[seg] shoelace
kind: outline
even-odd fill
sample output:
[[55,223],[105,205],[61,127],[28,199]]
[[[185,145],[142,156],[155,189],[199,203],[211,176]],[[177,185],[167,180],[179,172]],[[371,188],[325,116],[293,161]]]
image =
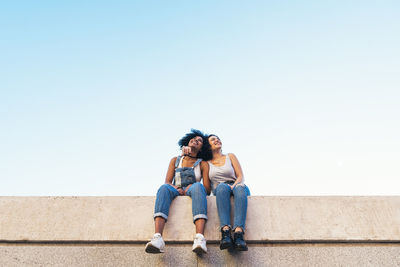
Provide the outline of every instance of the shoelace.
[[206,239],[202,237],[195,237],[195,240],[199,242],[204,241],[202,240],[206,241]]
[[155,241],[159,239],[161,237],[154,237],[153,236],[152,241]]

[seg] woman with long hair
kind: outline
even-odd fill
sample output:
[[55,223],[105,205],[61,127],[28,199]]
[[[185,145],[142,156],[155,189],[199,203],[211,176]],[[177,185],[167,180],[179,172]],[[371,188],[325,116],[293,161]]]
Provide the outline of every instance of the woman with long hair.
[[[217,135],[211,134],[208,136],[208,140],[212,154],[212,159],[208,161],[209,165],[209,176],[211,181],[213,194],[216,196],[217,208],[219,217],[222,236],[220,244],[220,249],[233,248],[240,251],[247,251],[248,249],[246,242],[244,240],[244,236],[247,208],[247,197],[251,194],[248,188],[244,183],[243,171],[237,157],[232,153],[222,154],[222,143],[220,139]],[[234,218],[233,227],[232,227],[230,218],[231,206],[231,195],[234,199]],[[233,232],[233,241],[232,239],[231,232]]]

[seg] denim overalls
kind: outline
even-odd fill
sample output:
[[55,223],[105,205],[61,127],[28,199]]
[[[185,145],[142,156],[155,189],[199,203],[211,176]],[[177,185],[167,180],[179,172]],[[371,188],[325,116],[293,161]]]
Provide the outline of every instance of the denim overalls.
[[[202,218],[207,220],[207,206],[206,191],[204,187],[200,182],[196,182],[195,172],[194,168],[203,160],[199,159],[194,163],[193,167],[178,167],[181,160],[181,156],[178,156],[175,163],[175,175],[173,180],[173,184],[180,187],[184,190],[191,184],[190,188],[187,190],[186,195],[192,197],[192,207],[193,221]],[[155,205],[154,218],[158,217],[162,217],[166,220],[168,219],[169,209],[172,201],[176,196],[180,196],[178,190],[169,184],[163,184],[159,189],[157,193],[156,201]]]
[[193,166],[194,167],[179,167],[182,156],[178,156],[175,163],[175,176],[173,180],[173,184],[185,190],[188,185],[193,184],[196,182],[195,172],[194,170],[197,165],[203,160],[201,159],[197,159]]

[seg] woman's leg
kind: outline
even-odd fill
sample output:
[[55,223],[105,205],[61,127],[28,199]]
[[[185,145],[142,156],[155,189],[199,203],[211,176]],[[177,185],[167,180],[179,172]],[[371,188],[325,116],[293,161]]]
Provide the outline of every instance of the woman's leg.
[[245,227],[246,218],[247,210],[247,198],[250,193],[249,190],[246,185],[238,185],[233,189],[234,201],[235,208],[234,217],[234,225],[233,229],[240,231],[238,230],[244,231]]
[[220,183],[215,190],[217,206],[221,229],[225,226],[229,226],[229,228],[231,228],[230,217],[231,210],[231,206],[230,199],[232,191],[229,185],[224,183]]
[[234,246],[236,250],[241,251],[247,251],[248,249],[246,242],[244,240],[244,233],[245,225],[247,210],[247,197],[250,193],[246,185],[238,185],[233,189],[234,201],[235,205],[234,226]]
[[166,221],[163,217],[157,217],[154,219],[155,223],[155,233],[160,233],[162,236],[163,232],[163,231]]
[[170,185],[164,184],[158,190],[156,199],[154,215],[155,225],[155,233],[151,241],[146,244],[145,249],[146,253],[163,253],[164,251],[165,243],[162,237],[162,235],[165,223],[168,218],[169,211],[170,205],[172,201],[175,197],[179,195],[178,191],[174,187]]
[[192,198],[192,208],[193,220],[195,224],[196,228],[196,234],[192,248],[192,251],[199,254],[205,253],[207,252],[206,241],[204,237],[204,227],[207,219],[207,201],[206,196],[207,196],[205,188],[202,184],[197,182],[191,185],[186,194]]
[[229,185],[224,183],[220,183],[217,187],[214,192],[216,196],[217,208],[220,221],[221,233],[220,249],[230,249],[233,245],[233,241],[231,237],[230,213],[231,209],[231,204],[230,199],[232,191]]
[[172,186],[167,184],[163,184],[158,190],[156,199],[154,215],[155,223],[155,233],[159,233],[162,234],[163,232],[164,226],[166,221],[167,221],[169,213],[169,209],[172,201],[175,197],[179,195],[178,191]]
[[186,194],[192,198],[192,208],[193,220],[196,226],[196,233],[200,233],[203,234],[204,232],[204,228],[206,220],[208,219],[207,214],[207,201],[206,197],[207,195],[204,187],[200,182],[199,184],[198,182],[191,185]]

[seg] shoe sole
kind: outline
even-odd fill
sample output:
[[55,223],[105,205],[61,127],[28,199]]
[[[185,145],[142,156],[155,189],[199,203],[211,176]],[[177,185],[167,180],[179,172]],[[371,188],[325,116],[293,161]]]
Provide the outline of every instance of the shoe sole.
[[199,255],[207,253],[208,252],[204,250],[199,246],[191,250],[194,252]]
[[164,253],[164,250],[158,248],[150,244],[148,244],[147,246],[146,244],[145,252],[149,253],[154,254]]
[[221,244],[220,246],[220,250],[229,249],[233,249],[233,244],[227,244],[223,245]]
[[235,250],[240,251],[248,251],[248,247],[235,247]]

